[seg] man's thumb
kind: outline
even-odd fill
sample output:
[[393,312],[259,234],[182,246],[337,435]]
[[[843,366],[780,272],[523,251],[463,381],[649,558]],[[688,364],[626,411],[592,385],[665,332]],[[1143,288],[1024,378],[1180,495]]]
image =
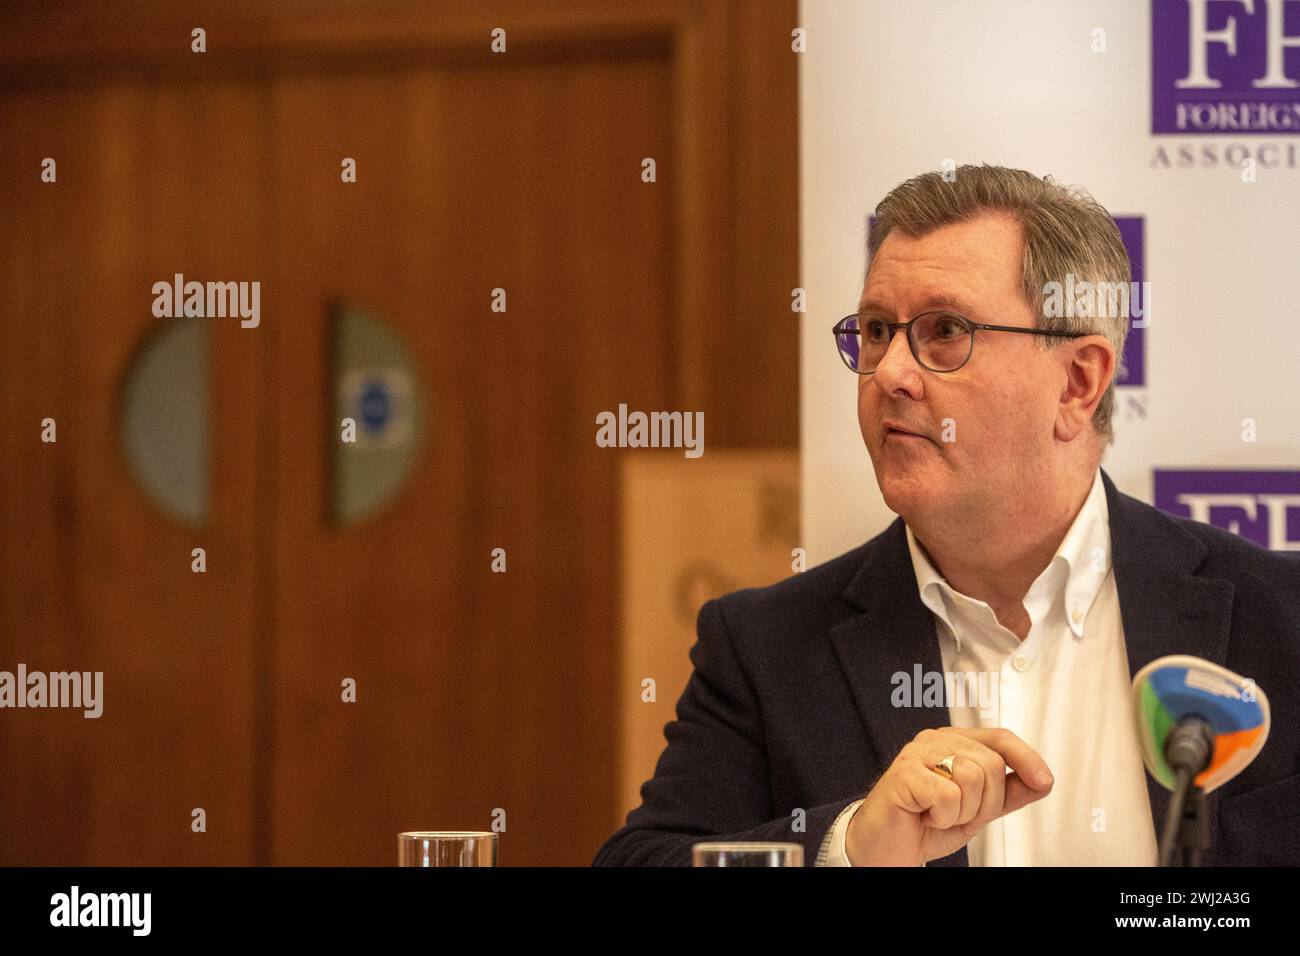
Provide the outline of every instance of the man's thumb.
[[1036,790],[1028,786],[1016,772],[1006,775],[1004,805],[1000,817],[1016,811],[1048,795],[1051,791],[1051,786],[1044,790]]

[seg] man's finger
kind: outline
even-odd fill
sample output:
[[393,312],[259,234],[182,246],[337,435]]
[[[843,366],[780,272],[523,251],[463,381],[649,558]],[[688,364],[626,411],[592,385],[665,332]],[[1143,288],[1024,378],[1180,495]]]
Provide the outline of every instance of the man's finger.
[[1039,790],[1028,787],[1018,774],[1014,773],[1006,775],[1006,795],[1000,817],[1016,811],[1031,803],[1043,798],[1050,792],[1050,787],[1046,790]]
[[1049,792],[1055,780],[1043,758],[1012,732],[999,728],[952,728],[958,732],[971,737],[1000,754],[1005,762],[1018,776],[1021,783],[1043,794]]

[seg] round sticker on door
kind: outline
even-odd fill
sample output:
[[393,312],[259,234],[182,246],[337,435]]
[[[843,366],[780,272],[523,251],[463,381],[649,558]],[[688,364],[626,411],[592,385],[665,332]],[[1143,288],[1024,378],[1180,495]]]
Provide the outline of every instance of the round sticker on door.
[[391,449],[399,446],[410,437],[413,419],[412,386],[408,372],[398,368],[367,368],[351,370],[344,375],[341,390],[346,415],[354,419],[357,425],[355,447],[359,449]]

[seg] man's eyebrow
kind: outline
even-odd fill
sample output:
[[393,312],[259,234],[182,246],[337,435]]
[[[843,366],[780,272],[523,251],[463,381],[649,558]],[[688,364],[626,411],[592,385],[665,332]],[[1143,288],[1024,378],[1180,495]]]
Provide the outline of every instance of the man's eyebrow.
[[[927,311],[944,310],[949,310],[968,315],[975,311],[969,303],[949,293],[931,293],[923,295],[920,299],[921,304],[918,308],[917,314]],[[867,299],[859,305],[858,314],[889,314],[891,310],[875,300]]]

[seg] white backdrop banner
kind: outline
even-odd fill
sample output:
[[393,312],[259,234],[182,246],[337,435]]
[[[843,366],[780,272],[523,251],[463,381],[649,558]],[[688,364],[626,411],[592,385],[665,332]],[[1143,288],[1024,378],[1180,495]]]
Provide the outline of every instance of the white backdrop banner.
[[1133,263],[1135,281],[1149,283],[1152,307],[1132,324],[1116,395],[1115,438],[1102,463],[1122,490],[1174,513],[1219,525],[1274,549],[1300,550],[1300,321],[1291,285],[1300,273],[1300,0],[879,0],[803,0],[798,24],[806,46],[800,57],[802,322],[801,427],[804,540],[810,566],[836,556],[879,532],[894,518],[879,493],[856,420],[856,377],[838,358],[830,328],[855,309],[863,287],[867,218],[890,188],[919,173],[965,163],[1005,164],[1086,188],[1116,217]]

